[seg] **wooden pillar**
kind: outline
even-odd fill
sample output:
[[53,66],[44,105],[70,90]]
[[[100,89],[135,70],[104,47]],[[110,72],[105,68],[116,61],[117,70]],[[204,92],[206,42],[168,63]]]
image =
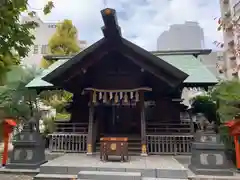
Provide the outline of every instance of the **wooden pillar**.
[[147,148],[146,133],[146,126],[145,113],[144,98],[144,92],[141,91],[140,94],[140,110],[141,116],[140,114],[141,120],[141,155],[143,156],[147,156]]
[[239,142],[238,135],[235,135],[234,138],[235,147],[236,157],[236,166],[239,171],[240,169],[240,146]]
[[88,129],[87,144],[87,155],[92,155],[93,153],[93,126],[94,110],[94,105],[91,100],[89,103],[89,120]]

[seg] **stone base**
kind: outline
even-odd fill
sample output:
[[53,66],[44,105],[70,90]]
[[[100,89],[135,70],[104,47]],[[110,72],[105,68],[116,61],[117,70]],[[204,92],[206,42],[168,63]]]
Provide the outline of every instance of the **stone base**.
[[228,169],[202,169],[194,167],[190,165],[189,164],[189,168],[194,174],[199,175],[204,175],[219,176],[233,176],[234,174],[231,170],[231,169],[226,170]]
[[47,162],[48,161],[44,161],[37,163],[33,164],[21,163],[10,163],[5,166],[5,168],[10,169],[37,169],[43,164]]
[[146,153],[141,153],[141,156],[145,157],[149,155]]
[[87,152],[86,155],[88,156],[92,156],[93,154],[93,152]]

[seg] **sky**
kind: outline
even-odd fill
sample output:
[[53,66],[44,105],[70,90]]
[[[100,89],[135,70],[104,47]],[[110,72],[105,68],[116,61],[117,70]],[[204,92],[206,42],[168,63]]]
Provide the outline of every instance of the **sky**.
[[148,50],[156,50],[158,36],[165,30],[168,30],[171,24],[182,24],[186,21],[197,21],[204,30],[206,48],[216,49],[216,48],[212,41],[222,41],[222,33],[217,31],[217,22],[213,19],[220,16],[219,0],[54,0],[55,6],[51,14],[44,16],[40,10],[47,1],[48,0],[29,0],[30,7],[37,10],[42,20],[45,21],[57,22],[66,19],[71,19],[79,32],[79,40],[86,40],[89,45],[90,45],[102,37],[101,27],[103,26],[100,10],[107,7],[116,9],[117,13],[118,21],[122,31],[123,37]]

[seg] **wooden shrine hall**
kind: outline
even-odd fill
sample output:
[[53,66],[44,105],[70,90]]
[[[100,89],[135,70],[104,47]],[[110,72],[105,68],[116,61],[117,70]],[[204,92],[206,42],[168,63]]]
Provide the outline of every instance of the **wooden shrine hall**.
[[31,81],[26,87],[43,90],[59,88],[73,93],[73,98],[70,109],[71,114],[71,118],[66,122],[57,123],[57,129],[55,133],[51,134],[50,146],[50,150],[54,151],[75,152],[86,152],[89,154],[99,150],[100,137],[127,137],[129,142],[129,151],[144,155],[149,154],[159,154],[164,153],[173,154],[190,153],[190,144],[193,138],[192,123],[183,121],[180,115],[183,110],[183,105],[181,104],[182,90],[186,87],[191,87],[206,88],[217,83],[217,78],[198,60],[198,55],[205,54],[209,54],[211,50],[167,51],[149,52],[130,42],[122,37],[121,30],[118,24],[115,10],[107,8],[101,11],[104,24],[102,28],[103,38],[98,41],[78,54],[72,57],[62,56],[47,56],[44,58],[56,61],[38,77]]

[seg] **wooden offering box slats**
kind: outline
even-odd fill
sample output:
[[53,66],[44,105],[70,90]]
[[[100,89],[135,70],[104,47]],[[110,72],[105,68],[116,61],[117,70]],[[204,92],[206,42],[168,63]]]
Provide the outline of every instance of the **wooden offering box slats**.
[[[111,156],[120,156],[122,162],[123,161],[128,160],[128,138],[126,137],[104,137],[100,139],[100,144],[101,142],[100,149],[100,159],[106,161],[108,161],[108,157]],[[126,156],[126,160],[125,158]]]

